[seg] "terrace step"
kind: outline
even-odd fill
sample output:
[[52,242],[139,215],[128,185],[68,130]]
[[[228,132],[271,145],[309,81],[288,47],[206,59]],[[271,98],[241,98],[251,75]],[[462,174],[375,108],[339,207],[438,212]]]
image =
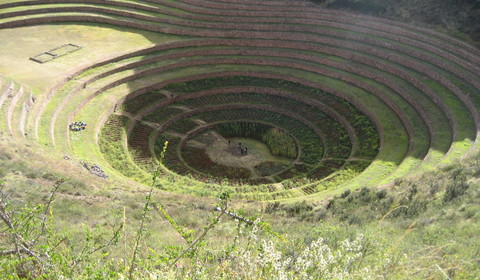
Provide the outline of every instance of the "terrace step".
[[9,133],[11,135],[13,135],[12,125],[11,124],[13,111],[18,101],[23,95],[23,89],[21,86],[17,88],[19,89],[14,90],[14,87],[11,87],[5,91],[5,95],[3,97],[3,101],[1,100],[3,106],[1,108],[0,106],[0,111],[1,115],[5,118],[5,122],[1,123],[2,127],[2,129]]
[[14,82],[12,81],[11,80],[10,86],[6,88],[5,89],[1,94],[0,97],[0,109],[1,109],[6,100],[14,94],[15,86]]
[[[270,12],[274,12],[275,11],[275,7],[268,7]],[[124,5],[129,5],[124,3],[117,3],[119,2],[115,3],[115,5],[121,5],[119,6]],[[348,18],[348,17],[344,15],[344,17]],[[453,47],[452,50],[455,50]],[[357,18],[358,18],[358,16],[356,16]],[[6,6],[8,6],[7,4]],[[137,6],[136,8],[138,8]],[[412,33],[414,33],[413,31]],[[40,2],[40,1],[39,0],[39,2]],[[60,0],[60,2],[61,2],[61,1]],[[191,2],[191,1],[190,0],[190,2]],[[255,6],[254,5],[254,7],[255,7]],[[257,5],[257,7],[258,7],[258,6]],[[208,10],[207,9],[207,11],[208,11]],[[198,12],[198,11],[197,10],[197,12]],[[338,16],[337,15],[337,17],[338,17]],[[355,25],[354,24],[354,26],[355,26]],[[391,32],[390,31],[390,33],[391,33]],[[387,32],[387,34],[388,34],[388,33]],[[450,39],[450,41],[451,41],[451,40]],[[358,19],[357,19],[357,20],[358,20]]]
[[28,133],[26,130],[26,126],[27,118],[29,117],[28,114],[31,110],[33,105],[34,105],[36,100],[34,96],[32,91],[30,91],[30,94],[25,94],[22,100],[23,102],[22,101],[21,111],[17,110],[17,114],[13,116],[13,118],[14,122],[18,122],[18,124],[13,126],[18,127],[21,137],[28,139]]

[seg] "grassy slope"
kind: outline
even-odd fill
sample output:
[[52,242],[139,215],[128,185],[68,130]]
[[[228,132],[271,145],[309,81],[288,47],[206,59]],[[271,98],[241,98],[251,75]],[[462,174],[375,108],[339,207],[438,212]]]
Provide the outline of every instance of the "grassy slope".
[[[374,189],[360,188],[352,192],[346,191],[336,196],[324,204],[301,202],[290,204],[271,203],[266,207],[265,212],[275,214],[286,219],[295,217],[299,220],[314,222],[313,230],[324,234],[333,228],[341,235],[353,232],[374,236],[377,240],[388,239],[392,247],[408,255],[409,260],[402,269],[406,269],[410,266],[417,266],[409,279],[426,279],[428,274],[439,267],[450,267],[445,269],[450,279],[478,279],[480,271],[478,264],[480,247],[475,233],[480,229],[479,198],[480,170],[478,165],[479,155],[474,155],[462,161],[447,165],[439,170],[426,172],[409,179],[396,180],[394,188],[385,189]],[[456,269],[451,266],[458,261],[464,263]],[[433,279],[442,279],[443,275],[439,274]],[[325,230],[317,228],[320,222]]]
[[[378,255],[397,260],[388,266],[387,278],[424,279],[430,277],[440,280],[443,275],[442,270],[453,279],[476,279],[480,274],[478,263],[480,249],[476,233],[480,227],[479,178],[478,155],[466,161],[407,180],[397,180],[395,188],[387,190],[374,190],[360,189],[337,196],[329,202],[282,204],[235,203],[230,206],[235,212],[241,209],[248,215],[258,214],[280,234],[288,237],[289,242],[285,243],[273,238],[274,242],[285,252],[295,252],[319,237],[325,238],[331,244],[363,234],[369,241],[367,264],[375,266],[379,264]],[[68,234],[81,241],[87,227],[92,229],[95,235],[106,237],[110,235],[112,226],[121,223],[124,210],[126,214],[126,230],[122,238],[128,239],[134,236],[147,188],[132,182],[99,180],[68,161],[54,160],[19,141],[8,137],[1,137],[0,175],[7,185],[6,191],[17,200],[37,203],[45,201],[53,183],[51,174],[58,174],[70,178],[69,182],[62,186],[53,205],[56,229],[63,234]],[[154,203],[162,203],[181,226],[199,232],[212,216],[211,211],[215,206],[215,200],[168,193],[156,190],[153,199]],[[186,247],[185,243],[154,207],[147,221],[147,245],[163,256],[170,246]],[[235,233],[236,223],[226,216],[215,230],[210,233],[203,248],[219,258],[223,247],[231,243]],[[121,258],[124,248],[119,245],[109,248],[111,258]],[[215,266],[220,263],[215,256],[208,264]],[[148,256],[147,251],[142,251],[142,256]],[[80,242],[74,246],[82,246]]]

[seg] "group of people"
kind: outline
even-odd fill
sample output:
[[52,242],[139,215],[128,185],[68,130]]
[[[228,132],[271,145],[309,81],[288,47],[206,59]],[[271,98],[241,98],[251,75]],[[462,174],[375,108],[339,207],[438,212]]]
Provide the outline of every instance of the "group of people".
[[83,122],[74,122],[69,125],[69,129],[72,131],[81,131],[86,129],[87,124]]
[[245,147],[243,148],[241,143],[239,143],[239,149],[241,154],[243,155],[247,155],[248,149],[249,148]]
[[[241,142],[240,144],[239,142],[238,147],[239,151],[241,155],[247,155],[248,151],[248,148],[247,147],[243,147]],[[228,144],[231,145],[231,140],[230,141],[229,139]]]

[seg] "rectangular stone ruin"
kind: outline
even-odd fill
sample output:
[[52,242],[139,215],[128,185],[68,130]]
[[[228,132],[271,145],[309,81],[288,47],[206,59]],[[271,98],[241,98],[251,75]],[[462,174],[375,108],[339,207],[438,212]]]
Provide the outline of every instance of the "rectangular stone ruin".
[[31,60],[42,64],[48,62],[52,60],[71,53],[81,49],[81,47],[77,45],[68,43],[70,44],[65,44],[61,46],[29,58]]

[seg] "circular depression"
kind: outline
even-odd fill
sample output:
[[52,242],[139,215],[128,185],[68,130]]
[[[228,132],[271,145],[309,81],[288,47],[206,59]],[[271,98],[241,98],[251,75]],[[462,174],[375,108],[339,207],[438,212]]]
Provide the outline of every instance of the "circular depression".
[[[158,161],[164,142],[168,140],[169,146],[167,152],[162,160],[165,167],[176,174],[202,182],[211,182],[246,185],[276,184],[280,182],[285,189],[293,189],[322,180],[338,177],[342,178],[353,169],[355,175],[366,168],[376,156],[380,142],[380,136],[377,132],[377,123],[349,102],[337,95],[324,90],[294,81],[275,78],[271,75],[247,73],[249,75],[214,75],[203,78],[187,77],[179,81],[165,82],[158,86],[132,93],[131,98],[125,98],[111,117],[122,118],[126,134],[127,149],[139,167],[147,160]],[[262,123],[290,135],[296,144],[296,156],[293,161],[275,165],[275,161],[257,160],[258,164],[250,164],[247,168],[249,172],[244,173],[240,166],[230,166],[225,161],[243,158],[237,146],[237,156],[234,151],[228,153],[228,147],[217,149],[210,149],[192,144],[198,135],[212,130],[221,123],[239,123]],[[228,145],[228,140],[239,142],[235,138],[254,139],[240,135],[230,135],[222,138],[223,143]],[[221,152],[230,159],[221,159]],[[214,173],[211,169],[212,165],[217,166]],[[241,188],[236,187],[236,191],[243,192]],[[226,166],[229,171],[222,173]],[[208,166],[201,166],[202,161]],[[106,127],[111,126],[108,120]],[[255,151],[250,146],[250,152]]]

